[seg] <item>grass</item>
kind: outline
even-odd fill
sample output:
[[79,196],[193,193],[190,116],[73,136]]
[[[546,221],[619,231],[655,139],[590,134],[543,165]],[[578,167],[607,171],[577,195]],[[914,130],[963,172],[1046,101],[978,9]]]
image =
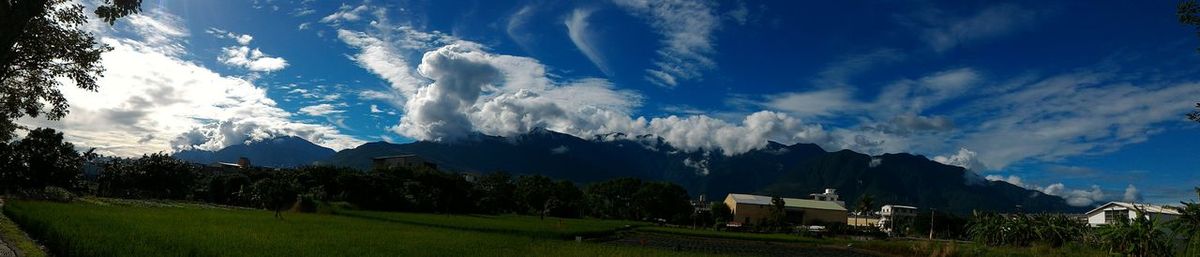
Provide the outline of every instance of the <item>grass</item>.
[[4,212],[34,237],[40,239],[56,256],[619,256],[705,256],[700,254],[547,239],[551,237],[616,229],[625,225],[618,222],[587,220],[564,220],[560,227],[557,220],[515,216],[497,216],[493,217],[355,212],[351,215],[369,217],[288,213],[283,220],[273,219],[273,213],[265,211],[178,207],[163,207],[85,203],[61,203],[14,201],[5,206]]
[[532,216],[506,215],[495,216],[479,215],[448,215],[412,213],[361,211],[335,211],[338,215],[405,224],[489,233],[499,233],[547,239],[572,239],[576,236],[591,237],[598,237],[611,235],[620,230],[629,229],[646,225],[646,223],[629,221],[586,219],[540,218]]
[[794,243],[821,244],[832,243],[828,240],[789,234],[765,233],[730,232],[724,231],[663,227],[641,227],[636,230],[642,232],[666,234],[699,237],[759,241]]
[[47,255],[36,243],[25,235],[15,223],[4,215],[0,213],[0,239],[2,239],[11,247],[18,251],[26,257],[46,257]]
[[973,243],[917,241],[913,240],[882,240],[860,241],[838,238],[816,238],[787,234],[754,233],[660,227],[639,227],[638,232],[714,238],[789,243],[794,243],[810,245],[839,246],[853,245],[853,248],[862,249],[896,256],[967,257],[1084,257],[1109,256],[1106,252],[1078,244],[1072,244],[1059,248],[1041,246],[1027,247],[990,247]]

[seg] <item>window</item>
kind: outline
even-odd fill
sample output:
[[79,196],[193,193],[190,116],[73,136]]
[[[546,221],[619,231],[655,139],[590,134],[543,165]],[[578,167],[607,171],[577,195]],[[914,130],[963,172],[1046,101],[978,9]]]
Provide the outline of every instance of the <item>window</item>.
[[1118,219],[1124,219],[1129,220],[1128,214],[1128,210],[1104,210],[1104,218],[1105,224],[1111,224],[1115,223]]

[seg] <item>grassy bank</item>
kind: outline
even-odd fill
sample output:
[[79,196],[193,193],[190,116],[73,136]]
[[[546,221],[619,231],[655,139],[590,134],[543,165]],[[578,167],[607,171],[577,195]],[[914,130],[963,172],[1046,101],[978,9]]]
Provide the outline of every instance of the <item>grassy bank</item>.
[[46,257],[47,255],[34,241],[27,237],[13,221],[6,216],[0,213],[0,239],[2,239],[11,247],[18,251],[26,257]]
[[[698,256],[694,253],[684,253],[641,248],[612,246],[543,238],[614,229],[625,226],[618,222],[583,220],[565,220],[562,227],[557,219],[539,220],[535,218],[514,216],[499,216],[495,217],[393,214],[386,213],[354,212],[354,216],[367,216],[375,218],[309,214],[286,214],[284,220],[276,220],[271,212],[252,210],[228,210],[203,208],[126,206],[79,203],[18,202],[9,203],[4,212],[59,256]],[[456,227],[471,228],[491,226],[490,230],[456,229]]]

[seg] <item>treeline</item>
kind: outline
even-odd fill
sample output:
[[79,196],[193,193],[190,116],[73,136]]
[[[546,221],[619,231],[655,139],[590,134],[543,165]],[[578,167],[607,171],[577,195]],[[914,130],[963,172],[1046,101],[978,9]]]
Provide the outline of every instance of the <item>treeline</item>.
[[[106,159],[76,152],[73,145],[63,142],[62,134],[49,129],[36,129],[22,140],[0,145],[0,184],[5,194],[51,199],[69,198],[73,195],[91,195],[116,198],[185,200],[277,210],[313,211],[328,203],[339,203],[355,208],[372,210],[448,213],[519,214],[560,217],[593,217],[611,219],[646,220],[682,223],[690,222],[692,210],[688,194],[680,185],[663,182],[649,182],[631,178],[618,178],[581,187],[572,182],[538,175],[513,176],[503,171],[476,176],[422,168],[395,168],[366,171],[339,167],[311,166],[294,169],[274,169],[250,167],[239,169],[208,169],[204,166],[185,162],[160,153],[136,158]],[[95,167],[85,172],[84,166]]]

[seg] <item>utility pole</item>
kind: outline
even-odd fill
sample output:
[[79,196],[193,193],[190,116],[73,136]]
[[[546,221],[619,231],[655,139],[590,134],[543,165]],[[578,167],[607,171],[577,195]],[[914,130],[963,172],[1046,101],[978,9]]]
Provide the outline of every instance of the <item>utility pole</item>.
[[930,231],[929,234],[929,240],[933,240],[934,232],[934,219],[936,211],[936,209],[931,207]]

